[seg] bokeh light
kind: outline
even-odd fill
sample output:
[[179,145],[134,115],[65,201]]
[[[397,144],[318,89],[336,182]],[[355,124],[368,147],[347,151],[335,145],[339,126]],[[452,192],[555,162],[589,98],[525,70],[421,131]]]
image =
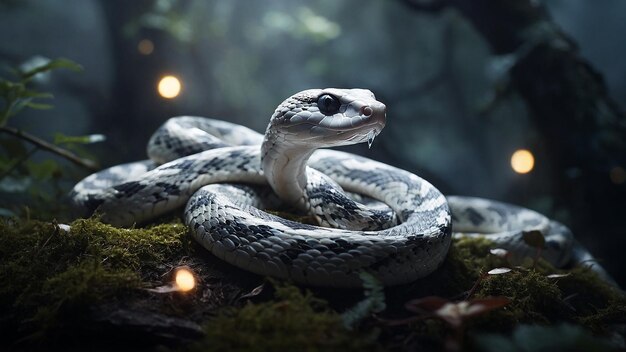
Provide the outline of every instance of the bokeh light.
[[613,168],[612,168],[609,175],[611,180],[614,184],[623,184],[626,180],[626,170],[624,170],[624,168],[617,166]]
[[512,154],[511,161],[511,166],[513,170],[517,173],[522,174],[526,174],[533,170],[535,162],[534,156],[529,150],[523,149],[519,149]]
[[180,94],[182,86],[180,81],[177,77],[170,75],[162,77],[158,84],[158,91],[161,96],[165,98],[170,99],[177,97]]
[[176,271],[175,280],[177,286],[179,290],[185,292],[190,290],[195,287],[195,277],[191,271],[185,268],[181,268]]
[[154,50],[154,45],[152,41],[148,39],[142,39],[138,44],[137,48],[140,53],[144,55],[150,55]]

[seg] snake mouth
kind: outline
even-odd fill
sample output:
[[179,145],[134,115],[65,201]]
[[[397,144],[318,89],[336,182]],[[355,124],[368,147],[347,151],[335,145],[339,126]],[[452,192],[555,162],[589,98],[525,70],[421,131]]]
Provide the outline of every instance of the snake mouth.
[[343,128],[310,123],[302,123],[297,125],[293,125],[287,128],[286,136],[298,136],[294,138],[287,137],[286,140],[292,141],[296,144],[305,144],[317,147],[328,147],[349,145],[366,142],[370,142],[374,138],[381,132],[385,125],[379,121],[362,123],[353,127],[347,128]]
[[386,119],[384,109],[380,115],[361,116],[349,118],[348,117],[350,125],[343,128],[323,127],[328,134],[322,137],[321,139],[324,143],[328,143],[334,146],[348,145],[366,142],[371,145],[371,143],[376,136],[381,132],[385,125]]
[[317,147],[329,147],[349,145],[365,142],[371,142],[384,128],[386,121],[386,116],[385,107],[381,102],[380,106],[371,107],[367,106],[360,109],[360,114],[353,116],[347,116],[344,114],[337,114],[330,116],[323,116],[317,121],[312,119],[288,126],[284,128],[285,139],[295,144],[304,144]]

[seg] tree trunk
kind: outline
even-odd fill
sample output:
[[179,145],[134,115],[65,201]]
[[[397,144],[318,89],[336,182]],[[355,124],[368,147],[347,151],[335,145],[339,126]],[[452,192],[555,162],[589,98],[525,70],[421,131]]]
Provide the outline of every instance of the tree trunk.
[[[406,0],[407,4],[417,10],[432,12],[438,12],[446,8],[454,8],[471,22],[497,55],[514,55],[515,63],[510,71],[511,85],[525,101],[537,128],[545,142],[556,172],[553,176],[557,206],[567,209],[571,215],[571,225],[575,233],[602,256],[619,258],[619,251],[626,242],[623,235],[624,227],[621,219],[626,213],[626,118],[619,106],[611,99],[601,76],[586,60],[581,57],[575,44],[551,19],[545,8],[532,0],[452,0],[436,1]],[[614,262],[607,265],[623,284],[626,278],[618,269]],[[584,236],[596,239],[585,241]]]

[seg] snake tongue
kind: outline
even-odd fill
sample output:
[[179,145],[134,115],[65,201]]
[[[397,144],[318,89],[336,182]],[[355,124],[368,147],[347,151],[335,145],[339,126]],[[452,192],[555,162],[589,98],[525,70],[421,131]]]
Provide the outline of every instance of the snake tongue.
[[371,144],[372,145],[374,140],[378,133],[377,132],[375,129],[368,131],[367,138],[368,148],[371,148]]

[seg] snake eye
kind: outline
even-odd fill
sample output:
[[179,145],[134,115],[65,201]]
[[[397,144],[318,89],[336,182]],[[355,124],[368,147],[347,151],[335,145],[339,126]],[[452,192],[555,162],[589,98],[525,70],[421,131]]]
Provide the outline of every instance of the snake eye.
[[332,115],[338,112],[341,105],[339,99],[333,96],[328,94],[324,94],[318,98],[317,105],[321,113],[325,115]]

